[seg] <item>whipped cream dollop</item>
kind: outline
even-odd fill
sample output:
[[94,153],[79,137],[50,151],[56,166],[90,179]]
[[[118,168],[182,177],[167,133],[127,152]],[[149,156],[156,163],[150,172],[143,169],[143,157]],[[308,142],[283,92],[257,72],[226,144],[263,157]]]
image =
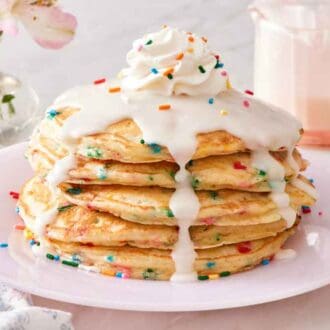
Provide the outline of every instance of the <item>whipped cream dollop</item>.
[[135,41],[132,48],[127,55],[127,60],[129,67],[121,71],[122,79],[122,89],[126,91],[140,91],[147,90],[153,93],[168,96],[173,94],[202,95],[216,95],[220,92],[225,90],[228,85],[228,79],[227,72],[222,69],[223,67],[220,56],[212,52],[208,47],[206,38],[201,38],[191,33],[168,27],[166,27],[158,32],[147,34],[142,38]]

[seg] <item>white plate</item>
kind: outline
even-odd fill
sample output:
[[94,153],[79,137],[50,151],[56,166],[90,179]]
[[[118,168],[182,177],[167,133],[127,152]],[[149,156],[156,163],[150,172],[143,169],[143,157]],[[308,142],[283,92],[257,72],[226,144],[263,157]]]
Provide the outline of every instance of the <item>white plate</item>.
[[[302,153],[313,163],[307,175],[313,178],[321,195],[320,201],[314,206],[310,215],[303,216],[299,232],[286,244],[298,252],[297,258],[273,262],[267,266],[261,266],[254,270],[213,281],[179,284],[168,282],[157,282],[119,279],[86,272],[46,260],[35,260],[27,244],[22,238],[22,232],[13,230],[13,226],[19,220],[14,211],[16,203],[9,197],[9,191],[18,191],[23,182],[33,174],[23,154],[27,144],[18,144],[0,151],[0,171],[1,175],[0,200],[1,209],[0,232],[0,242],[9,242],[9,248],[0,248],[0,279],[21,290],[48,298],[84,305],[127,310],[152,311],[193,311],[230,308],[262,303],[286,298],[316,289],[330,283],[330,225],[329,221],[330,209],[330,151],[306,150]],[[317,215],[321,211],[323,215]]]

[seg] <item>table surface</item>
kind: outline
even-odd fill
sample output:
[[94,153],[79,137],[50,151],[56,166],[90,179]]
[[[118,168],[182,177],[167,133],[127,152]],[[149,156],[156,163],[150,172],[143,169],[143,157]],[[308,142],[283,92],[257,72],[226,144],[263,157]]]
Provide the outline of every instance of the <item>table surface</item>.
[[330,285],[321,289],[295,297],[271,303],[241,308],[200,312],[184,312],[172,313],[150,312],[134,312],[102,309],[71,304],[54,301],[35,296],[33,296],[33,300],[36,305],[72,312],[74,325],[77,330],[83,330],[116,329],[125,330],[132,329],[132,323],[135,330],[150,329],[164,330],[173,329],[188,330],[206,329],[204,325],[207,325],[207,330],[230,329],[241,330],[275,329],[288,330],[321,330],[330,328],[330,315],[329,311],[330,297]]

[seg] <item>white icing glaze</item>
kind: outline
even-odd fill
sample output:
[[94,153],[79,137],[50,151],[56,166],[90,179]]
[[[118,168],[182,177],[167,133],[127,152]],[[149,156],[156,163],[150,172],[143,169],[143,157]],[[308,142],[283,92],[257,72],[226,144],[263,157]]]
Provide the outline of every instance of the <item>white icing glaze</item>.
[[318,199],[319,195],[315,188],[309,184],[305,182],[301,179],[299,178],[295,178],[291,183],[292,185],[301,190],[305,192],[310,196],[316,200]]
[[281,248],[275,255],[275,259],[278,260],[286,260],[295,258],[297,254],[295,250],[291,249],[285,249]]
[[300,168],[299,167],[298,163],[296,161],[293,156],[294,146],[288,150],[287,161],[290,167],[293,169],[294,173],[294,177],[297,177],[299,173]]
[[[253,166],[266,172],[268,177],[268,181],[270,186],[272,190],[270,196],[273,201],[277,206],[280,214],[282,218],[286,220],[288,228],[292,226],[295,222],[296,218],[296,213],[290,206],[290,200],[288,195],[285,191],[286,184],[285,179],[285,172],[283,167],[275,158],[271,156],[268,150],[264,148],[262,148],[252,152],[252,162]],[[289,149],[293,150],[292,148]]]
[[[121,82],[114,81],[107,84],[84,86],[71,89],[56,100],[52,108],[58,109],[69,106],[81,109],[65,121],[62,131],[62,139],[69,146],[70,154],[58,162],[46,179],[55,192],[56,185],[66,179],[67,171],[74,166],[74,152],[80,137],[102,131],[110,124],[126,118],[132,118],[140,128],[146,143],[155,143],[166,146],[180,167],[180,171],[176,175],[176,190],[170,201],[170,207],[176,218],[180,227],[179,240],[172,254],[175,264],[176,271],[172,279],[176,281],[184,281],[197,278],[193,268],[195,253],[189,234],[189,227],[196,217],[199,209],[199,202],[191,186],[189,173],[185,169],[185,165],[191,158],[196,148],[196,133],[225,130],[242,139],[248,148],[252,150],[255,167],[267,171],[272,187],[272,197],[290,226],[294,220],[285,191],[284,170],[280,164],[269,154],[268,150],[276,150],[283,146],[291,150],[298,139],[301,126],[292,116],[258,100],[233,90],[229,90],[219,93],[223,88],[223,79],[213,78],[214,73],[220,76],[220,70],[214,70],[207,64],[211,54],[205,47],[198,44],[191,59],[184,54],[189,66],[184,70],[183,65],[178,67],[174,74],[179,76],[172,81],[163,76],[154,80],[147,77],[141,67],[160,63],[162,68],[166,66],[167,53],[174,55],[179,49],[184,50],[181,39],[187,34],[170,29],[155,36],[153,42],[154,46],[140,56],[134,49],[129,56],[130,69],[125,71],[123,81],[126,91],[122,93],[109,93],[108,88]],[[50,213],[37,218],[37,222],[42,231],[50,220]],[[202,63],[206,69],[211,68],[212,73],[207,74],[198,72],[199,59],[206,61]],[[158,111],[159,104],[171,104],[171,109],[167,111]],[[206,91],[213,92],[214,104],[209,104]],[[247,99],[249,103],[248,107],[242,105]],[[225,108],[227,116],[220,114]],[[196,64],[196,74],[191,71]],[[163,62],[162,52],[166,52]],[[190,95],[177,95],[185,92]]]
[[[193,266],[196,255],[194,250],[193,243],[190,238],[189,228],[198,215],[199,207],[199,201],[191,186],[190,176],[184,167],[181,167],[179,172],[176,174],[175,178],[177,182],[176,187],[176,191],[173,195],[170,201],[170,206],[179,222],[180,227],[178,241],[175,248],[172,253],[172,256],[176,266],[176,271],[170,280],[180,282],[195,280],[197,275],[194,271]],[[186,156],[179,160],[181,164],[185,164],[190,160],[191,154],[190,155],[186,153]]]

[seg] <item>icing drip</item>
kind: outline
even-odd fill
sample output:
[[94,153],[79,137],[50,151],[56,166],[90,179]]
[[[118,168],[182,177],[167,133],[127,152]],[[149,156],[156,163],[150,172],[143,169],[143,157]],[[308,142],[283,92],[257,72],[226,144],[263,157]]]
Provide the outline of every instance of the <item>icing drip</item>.
[[[170,207],[179,224],[179,240],[172,254],[175,265],[175,272],[171,280],[180,281],[197,279],[193,268],[195,253],[189,234],[189,228],[197,216],[200,205],[191,185],[191,177],[184,167],[191,158],[196,148],[196,135],[201,132],[224,130],[242,139],[248,148],[252,150],[255,167],[264,170],[268,173],[272,189],[272,198],[279,207],[281,214],[287,221],[289,227],[294,222],[295,216],[289,206],[289,201],[285,191],[284,170],[278,162],[270,156],[268,150],[276,150],[283,146],[291,150],[298,139],[301,126],[291,115],[274,108],[256,99],[231,89],[224,91],[226,80],[215,67],[218,63],[215,57],[197,37],[192,36],[196,43],[189,41],[190,36],[172,29],[144,37],[142,50],[136,48],[141,41],[137,42],[127,59],[131,67],[123,72],[124,80],[96,85],[78,87],[70,90],[57,99],[51,108],[58,110],[67,106],[81,109],[66,120],[62,129],[62,139],[69,149],[69,155],[58,162],[48,176],[47,181],[56,194],[56,185],[65,180],[68,170],[74,167],[74,154],[80,137],[102,131],[109,125],[127,118],[132,118],[140,128],[146,143],[155,143],[167,147],[180,168],[176,176],[176,189],[170,201]],[[42,232],[56,210],[55,208],[48,213],[38,217],[36,221]],[[150,71],[157,64],[157,73],[162,72],[174,63],[173,78],[165,76],[154,77],[155,73]],[[109,93],[109,87],[118,86],[124,87],[122,93]],[[178,51],[185,53],[180,63],[172,62]],[[170,111],[158,111],[159,104],[171,104]],[[188,51],[188,42],[192,43],[192,52]],[[242,106],[248,98],[249,108]],[[207,102],[212,95],[212,103]],[[226,112],[226,116],[221,115]]]
[[288,228],[292,226],[295,222],[296,218],[296,212],[290,206],[290,200],[288,195],[285,191],[286,184],[285,179],[285,172],[283,166],[273,157],[271,155],[267,149],[262,148],[258,150],[253,151],[252,158],[253,166],[266,172],[268,176],[268,181],[272,191],[270,196],[273,201],[277,206],[279,210],[279,213],[284,220],[286,220]]
[[288,150],[287,161],[290,167],[293,169],[294,173],[294,177],[297,177],[300,169],[298,164],[294,158],[293,154],[294,152],[294,146]]
[[170,201],[170,207],[178,220],[179,229],[179,234],[178,241],[172,253],[172,256],[176,266],[176,271],[171,279],[172,281],[183,282],[196,279],[196,274],[193,268],[194,262],[196,255],[193,244],[190,238],[189,228],[196,218],[199,210],[199,201],[191,186],[190,174],[182,167],[175,177],[177,182],[176,190]]
[[310,196],[316,200],[318,199],[319,195],[315,188],[309,184],[305,182],[301,179],[299,178],[295,178],[291,183],[292,185],[301,190],[305,192]]

